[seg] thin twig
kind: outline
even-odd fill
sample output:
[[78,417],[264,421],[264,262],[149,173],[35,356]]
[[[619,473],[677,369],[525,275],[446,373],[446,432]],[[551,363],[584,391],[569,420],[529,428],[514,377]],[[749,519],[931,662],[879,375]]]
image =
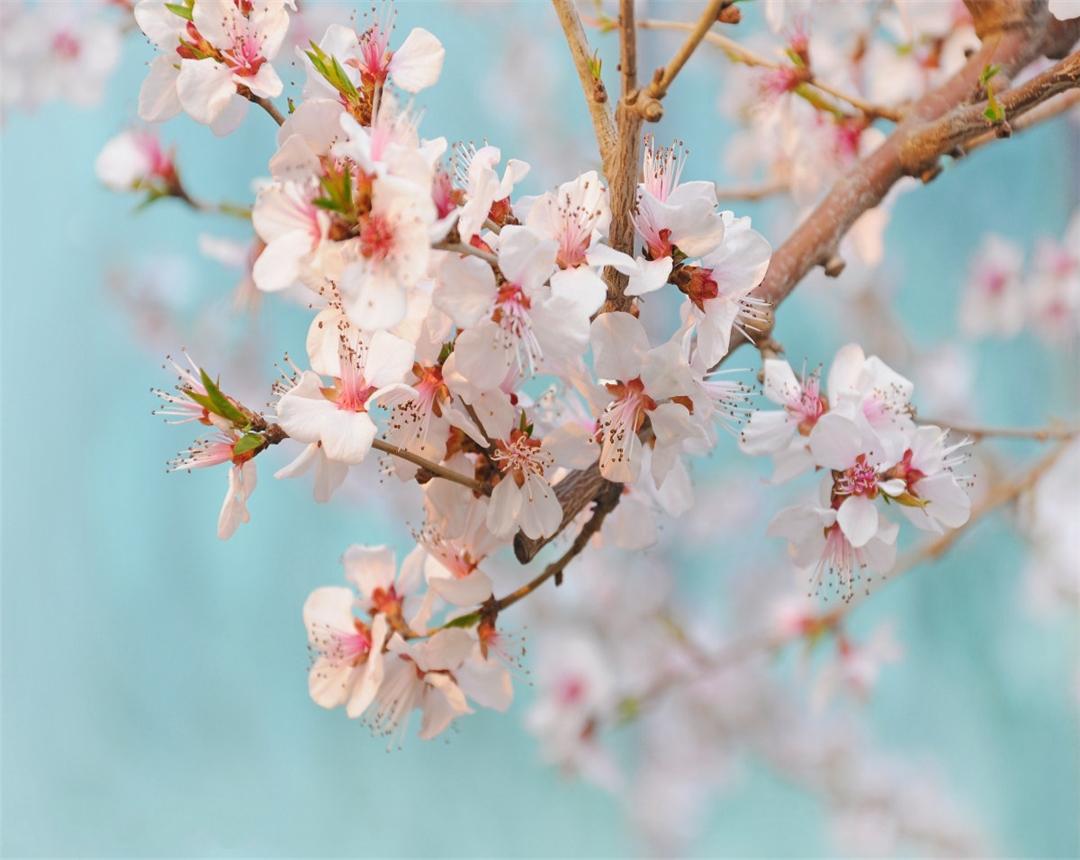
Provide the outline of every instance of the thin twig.
[[[869,118],[883,118],[898,123],[904,115],[898,108],[874,104],[857,96],[842,91],[818,79],[811,74],[804,83],[855,108]],[[749,66],[776,70],[789,67],[769,59],[745,47],[738,42],[715,31],[709,31],[704,35],[704,40],[718,47],[734,62]],[[638,26],[643,29],[694,31],[696,25],[683,22],[653,19],[640,21]]]
[[617,137],[615,124],[608,102],[607,94],[601,79],[593,70],[593,58],[574,0],[551,0],[561,25],[580,81],[592,122],[601,160],[607,173],[607,168],[617,145]]
[[482,495],[490,494],[490,489],[485,483],[434,462],[414,453],[376,438],[371,445],[375,449],[407,461],[415,465],[434,476],[462,485]]
[[[490,488],[487,484],[399,447],[377,438],[372,443],[373,448],[387,454],[408,461],[433,476],[457,483],[483,495],[490,494]],[[276,445],[291,437],[279,424],[266,424],[264,432],[269,444]]]
[[443,250],[453,252],[464,255],[471,255],[483,260],[493,266],[497,265],[498,261],[495,255],[469,244],[447,242],[443,241],[434,244],[432,247],[439,250]]
[[575,538],[569,549],[555,561],[545,567],[541,573],[517,589],[494,602],[493,607],[496,612],[501,611],[522,599],[534,591],[550,578],[556,577],[558,581],[569,562],[583,551],[591,537],[599,531],[606,517],[616,505],[621,491],[621,486],[612,484],[597,498],[592,515]]
[[207,213],[221,214],[250,221],[252,214],[252,208],[228,202],[211,203],[191,196],[183,186],[178,182],[169,188],[167,195],[182,202],[190,208],[196,211]]
[[245,87],[240,87],[237,91],[252,103],[257,105],[263,109],[275,122],[279,126],[284,124],[285,118],[271,101],[265,97],[257,96]]
[[682,29],[689,31],[689,35],[666,66],[659,69],[646,89],[646,96],[658,100],[662,99],[681,70],[717,21],[726,0],[710,0],[695,24],[686,24]]
[[[1021,116],[1009,121],[1011,131],[1013,136],[1049,120],[1053,119],[1080,105],[1080,90],[1075,90],[1056,96],[1037,106]],[[990,131],[963,144],[962,154],[966,156],[989,143],[996,141],[1000,137],[996,132]]]
[[636,29],[634,21],[634,0],[620,0],[619,32],[620,52],[621,98],[625,100],[630,98],[637,88],[637,68]]
[[755,186],[729,187],[716,186],[716,195],[722,204],[727,201],[739,201],[754,202],[787,193],[790,189],[789,183],[782,181],[775,181]]
[[1038,441],[1050,441],[1070,439],[1080,433],[1080,427],[1052,426],[1037,428],[1007,427],[991,427],[971,426],[919,416],[919,423],[946,428],[955,433],[968,436],[977,441],[986,438],[1024,439]]

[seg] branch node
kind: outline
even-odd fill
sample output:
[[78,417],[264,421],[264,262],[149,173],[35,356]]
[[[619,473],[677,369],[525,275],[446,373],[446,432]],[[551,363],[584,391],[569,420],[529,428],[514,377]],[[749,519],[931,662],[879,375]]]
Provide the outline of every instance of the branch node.
[[938,177],[941,173],[943,169],[940,163],[935,162],[933,165],[923,170],[919,174],[919,179],[924,184],[928,184]]
[[637,108],[644,120],[653,123],[657,122],[663,117],[663,107],[661,102],[654,98],[646,97],[644,101],[638,103]]
[[717,20],[721,23],[735,25],[741,23],[741,12],[737,5],[725,5],[721,10]]
[[846,266],[846,262],[838,254],[834,253],[827,258],[822,265],[826,276],[833,278],[837,278],[842,273]]

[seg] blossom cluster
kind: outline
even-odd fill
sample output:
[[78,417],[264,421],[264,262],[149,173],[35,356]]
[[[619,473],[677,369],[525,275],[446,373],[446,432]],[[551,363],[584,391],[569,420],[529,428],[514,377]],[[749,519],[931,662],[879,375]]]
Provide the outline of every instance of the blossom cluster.
[[1011,337],[1028,327],[1049,343],[1066,343],[1080,336],[1080,209],[1073,214],[1061,240],[1044,237],[1037,244],[1029,267],[1025,270],[1023,250],[1014,241],[999,235],[988,235],[973,261],[960,308],[960,326],[971,337]]
[[849,344],[836,353],[823,388],[820,369],[798,378],[786,361],[773,358],[764,361],[764,393],[779,409],[754,411],[740,434],[740,446],[748,454],[773,456],[773,482],[781,483],[810,470],[822,472],[817,499],[779,511],[768,532],[787,539],[792,559],[798,568],[810,570],[819,588],[827,571],[828,581],[847,601],[853,597],[856,578],[889,572],[895,561],[898,524],[882,514],[892,507],[919,529],[936,532],[963,526],[971,512],[965,477],[955,471],[965,460],[964,448],[971,440],[952,441],[948,429],[915,423],[911,401],[913,384],[875,356],[867,357],[857,344]]
[[4,81],[0,91],[0,109],[5,114],[10,110],[31,111],[47,103],[62,100],[78,107],[89,107],[100,103],[110,75],[119,62],[124,22],[124,0],[90,0],[86,2],[59,1],[24,5],[20,0],[6,0],[0,8],[0,77]]
[[[312,474],[315,501],[326,502],[376,449],[390,475],[423,486],[416,546],[400,568],[387,548],[351,547],[343,557],[349,586],[320,587],[305,604],[313,698],[396,738],[419,709],[422,737],[434,737],[475,705],[503,709],[511,702],[513,649],[499,627],[499,612],[518,597],[496,598],[490,572],[498,554],[515,541],[543,542],[584,529],[590,510],[571,506],[559,491],[590,471],[622,487],[626,502],[610,529],[623,547],[647,544],[657,510],[678,514],[693,505],[687,458],[705,454],[750,415],[739,437],[744,451],[775,456],[778,480],[816,467],[826,473],[822,502],[781,512],[771,530],[792,539],[796,563],[832,571],[831,580],[848,593],[857,567],[888,568],[897,528],[878,512],[879,503],[893,503],[920,528],[957,527],[967,517],[967,497],[952,470],[959,457],[942,430],[916,426],[909,415],[911,384],[854,345],[837,356],[824,397],[816,373],[799,381],[783,360],[765,362],[765,392],[782,410],[749,412],[751,388],[716,369],[737,340],[765,328],[771,309],[754,294],[770,264],[771,246],[746,218],[721,209],[713,183],[682,179],[688,153],[679,143],[664,148],[647,139],[633,212],[614,212],[604,176],[590,170],[536,196],[519,193],[530,166],[490,145],[457,145],[421,136],[419,115],[405,98],[437,83],[445,53],[435,35],[416,27],[398,45],[389,19],[374,19],[362,31],[336,24],[295,54],[306,75],[301,97],[281,119],[276,149],[250,215],[258,243],[249,278],[261,293],[294,293],[313,309],[302,362],[288,361],[273,391],[273,415],[248,409],[199,366],[181,367],[177,392],[161,392],[166,416],[215,428],[174,463],[176,470],[229,464],[229,486],[217,529],[224,539],[248,518],[258,455],[277,444],[301,446],[278,478]],[[292,6],[285,0],[190,0],[179,4],[140,0],[134,18],[160,52],[151,65],[139,99],[140,118],[153,123],[183,112],[222,135],[235,128],[252,102],[264,106],[284,90],[273,63],[283,48]],[[103,151],[98,170],[112,187],[186,199],[173,160],[148,133],[128,131]],[[679,298],[678,322],[663,338],[644,312],[662,294]],[[629,218],[635,234],[630,253],[613,247],[609,232],[614,218]]]

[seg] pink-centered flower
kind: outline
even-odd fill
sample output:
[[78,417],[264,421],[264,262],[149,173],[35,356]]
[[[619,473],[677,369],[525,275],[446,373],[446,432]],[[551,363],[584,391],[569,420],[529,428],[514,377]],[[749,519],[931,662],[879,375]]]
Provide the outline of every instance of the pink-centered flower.
[[326,387],[318,373],[307,371],[301,374],[293,387],[281,396],[277,408],[279,423],[290,437],[309,444],[320,443],[327,458],[347,464],[359,463],[366,457],[378,430],[368,411],[371,405],[392,394],[414,394],[413,390],[401,381],[412,365],[414,345],[384,331],[378,331],[370,339],[341,335],[339,343],[338,364],[333,373],[334,383]]
[[469,383],[481,390],[494,390],[505,382],[532,375],[543,365],[580,358],[587,345],[590,305],[570,296],[556,295],[547,283],[555,269],[555,243],[540,239],[526,227],[505,226],[498,237],[498,266],[505,280],[498,284],[489,263],[474,257],[448,256],[439,272],[439,285],[433,297],[434,304],[448,315],[461,330],[454,347],[455,368]]

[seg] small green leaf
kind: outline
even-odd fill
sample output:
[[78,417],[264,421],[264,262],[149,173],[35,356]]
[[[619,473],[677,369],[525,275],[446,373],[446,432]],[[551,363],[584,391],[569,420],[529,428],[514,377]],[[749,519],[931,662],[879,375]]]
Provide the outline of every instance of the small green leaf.
[[451,620],[443,624],[443,628],[468,628],[477,625],[481,619],[481,612],[475,611]]
[[189,388],[185,388],[181,389],[184,394],[209,412],[213,412],[214,408],[210,398],[203,394],[200,394]]
[[233,451],[234,456],[238,456],[260,448],[265,446],[266,442],[265,438],[261,434],[246,433],[234,444]]
[[238,426],[245,426],[248,422],[247,417],[223,394],[218,386],[203,369],[200,369],[201,380],[213,407],[211,411]]
[[165,8],[172,12],[176,15],[188,21],[193,21],[193,0],[185,4],[171,3],[165,3]]
[[980,76],[980,81],[984,86],[994,78],[1001,71],[1001,67],[996,64],[988,64],[983,70]]
[[601,80],[602,67],[602,61],[597,51],[589,59],[589,70],[594,80],[599,81]]

